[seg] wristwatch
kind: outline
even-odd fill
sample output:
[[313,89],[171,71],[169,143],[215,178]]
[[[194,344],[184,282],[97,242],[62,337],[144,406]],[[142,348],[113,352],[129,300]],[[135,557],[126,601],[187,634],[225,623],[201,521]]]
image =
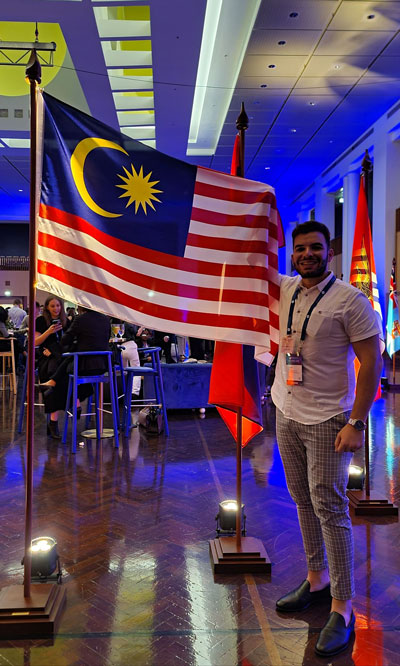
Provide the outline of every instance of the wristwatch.
[[362,431],[366,429],[366,425],[368,425],[363,421],[359,419],[348,418],[348,424],[349,424],[354,427],[357,431]]

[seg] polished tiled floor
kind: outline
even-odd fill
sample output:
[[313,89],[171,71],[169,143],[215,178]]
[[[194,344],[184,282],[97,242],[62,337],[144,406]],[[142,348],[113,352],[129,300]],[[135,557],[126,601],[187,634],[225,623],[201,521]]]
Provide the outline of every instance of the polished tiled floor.
[[[212,575],[207,541],[215,536],[215,518],[220,500],[235,494],[235,446],[215,410],[208,410],[203,419],[194,411],[170,413],[171,437],[148,437],[137,427],[116,451],[110,439],[98,444],[87,439],[74,457],[67,448],[45,436],[44,418],[38,408],[36,422],[34,488],[34,536],[44,533],[57,537],[68,599],[56,637],[46,641],[0,642],[0,665],[111,666],[290,666],[327,664],[313,654],[316,637],[329,612],[329,607],[286,617],[278,616],[274,608],[276,598],[302,580],[305,566],[295,508],[288,495],[274,436],[274,410],[269,403],[264,407],[265,429],[243,452],[243,494],[249,535],[261,538],[272,561],[272,574],[266,578],[247,575],[227,577]],[[357,591],[355,606],[357,618],[356,639],[346,652],[328,662],[344,666],[396,666],[400,664],[400,530],[398,520],[354,518]],[[22,582],[22,558],[24,530],[25,435],[17,436],[15,424],[18,404],[8,392],[0,392],[0,443],[1,507],[0,530],[1,586]],[[400,499],[400,394],[389,393],[373,406],[371,421],[371,479],[374,492],[398,504]]]

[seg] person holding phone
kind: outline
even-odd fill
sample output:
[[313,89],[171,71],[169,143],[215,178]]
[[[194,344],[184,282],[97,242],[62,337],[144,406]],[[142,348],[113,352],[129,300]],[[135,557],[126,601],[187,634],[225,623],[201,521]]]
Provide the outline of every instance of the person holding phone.
[[[35,345],[39,347],[37,358],[37,365],[40,383],[48,380],[56,370],[61,360],[62,350],[60,343],[63,331],[67,329],[69,324],[64,309],[63,302],[57,297],[49,296],[44,303],[43,314],[36,319],[35,332]],[[54,439],[61,439],[58,429],[58,411],[65,408],[65,399],[63,404],[58,404],[53,395],[44,395],[45,412],[50,414],[50,420],[48,424],[48,434]]]

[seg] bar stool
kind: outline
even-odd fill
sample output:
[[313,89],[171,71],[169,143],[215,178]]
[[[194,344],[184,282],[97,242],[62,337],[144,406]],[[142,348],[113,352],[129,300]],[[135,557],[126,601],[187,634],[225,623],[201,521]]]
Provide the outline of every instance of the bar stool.
[[[10,337],[8,338],[1,338],[2,341],[6,341],[10,342],[10,349],[8,350],[0,351],[0,359],[2,359],[2,390],[5,390],[5,382],[7,377],[9,381],[9,387],[15,395],[17,391],[17,386],[15,366],[14,347],[14,338]],[[8,368],[10,370],[6,372]],[[8,367],[10,363],[10,367]]]
[[[100,412],[104,411],[99,389],[100,385],[109,384],[110,388],[110,396],[112,411],[115,447],[119,448],[118,425],[118,407],[116,402],[114,384],[114,378],[111,359],[112,351],[85,351],[83,352],[74,352],[64,353],[62,357],[69,357],[73,358],[73,371],[69,376],[62,443],[66,443],[68,427],[68,419],[72,417],[72,453],[76,453],[77,427],[77,410],[78,386],[85,384],[92,384],[94,389],[95,399],[96,435],[99,440],[101,436],[101,425]],[[108,370],[103,373],[96,375],[90,375],[80,374],[78,370],[78,359],[92,356],[107,356]],[[71,409],[71,399],[72,401],[72,412]]]
[[[169,436],[169,431],[166,407],[165,404],[161,367],[159,355],[161,347],[150,347],[146,348],[138,348],[138,353],[151,356],[151,366],[129,367],[124,369],[126,376],[126,389],[124,399],[124,404],[122,426],[125,436],[129,436],[129,431],[131,427],[131,410],[132,406],[142,407],[149,406],[160,405],[162,410],[166,435]],[[153,377],[154,384],[155,398],[146,401],[132,399],[132,394],[133,378],[136,376],[143,376],[148,375]]]
[[[120,398],[124,397],[126,390],[126,381],[122,359],[122,351],[125,349],[124,346],[119,345],[115,345],[113,352],[113,361],[112,365],[113,369],[114,383],[115,394],[118,407]],[[121,395],[118,395],[118,373],[121,378],[122,390]]]

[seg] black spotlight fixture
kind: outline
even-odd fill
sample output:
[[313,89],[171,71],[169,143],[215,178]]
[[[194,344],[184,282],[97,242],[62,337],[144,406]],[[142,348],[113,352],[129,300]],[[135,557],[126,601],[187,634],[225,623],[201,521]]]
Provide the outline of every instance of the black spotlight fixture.
[[[220,534],[229,535],[236,534],[236,516],[238,508],[237,501],[229,499],[230,500],[225,500],[219,503],[219,512],[216,517],[216,531],[218,537]],[[244,537],[246,533],[246,517],[244,513],[244,504],[241,505],[241,533]]]
[[[56,540],[51,537],[45,536],[34,538],[31,542],[31,580],[35,582],[45,582],[52,580],[61,583],[62,574],[59,556],[56,549],[57,544]],[[21,561],[23,565],[24,560]]]
[[349,478],[347,486],[347,490],[363,490],[364,483],[365,477],[365,472],[364,468],[353,464],[349,465]]

